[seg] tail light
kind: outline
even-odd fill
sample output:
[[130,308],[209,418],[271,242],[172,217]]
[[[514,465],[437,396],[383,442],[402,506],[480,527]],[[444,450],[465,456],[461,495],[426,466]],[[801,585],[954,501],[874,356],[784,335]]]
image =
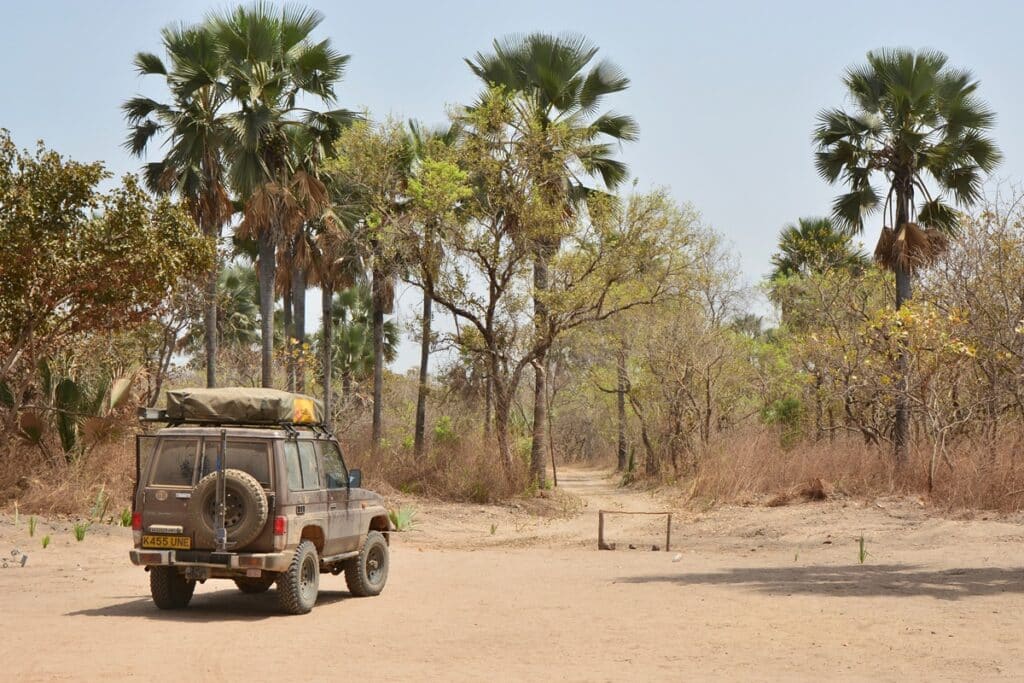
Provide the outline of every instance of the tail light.
[[276,516],[273,521],[273,531],[274,539],[273,544],[275,550],[283,550],[286,544],[287,528],[287,518],[284,516]]
[[142,540],[142,531],[143,527],[142,520],[142,513],[137,511],[132,513],[132,526],[134,543],[136,547],[141,546]]

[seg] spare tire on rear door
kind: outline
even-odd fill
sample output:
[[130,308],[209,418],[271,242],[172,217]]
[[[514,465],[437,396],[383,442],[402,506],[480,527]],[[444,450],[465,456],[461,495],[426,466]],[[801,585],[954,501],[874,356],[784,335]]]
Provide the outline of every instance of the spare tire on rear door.
[[[268,517],[268,503],[266,495],[260,483],[250,474],[238,469],[224,469],[226,498],[225,524],[230,550],[239,550],[256,539],[266,524]],[[201,548],[213,548],[215,543],[217,472],[212,472],[201,479],[193,490],[188,509],[189,519],[195,534],[195,546]]]

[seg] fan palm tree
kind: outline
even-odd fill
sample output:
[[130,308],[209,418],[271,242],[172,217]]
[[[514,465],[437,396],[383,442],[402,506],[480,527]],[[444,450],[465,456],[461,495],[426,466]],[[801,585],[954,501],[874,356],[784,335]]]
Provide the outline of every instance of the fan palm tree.
[[[338,52],[328,40],[314,41],[311,36],[324,18],[319,12],[296,5],[277,9],[267,3],[260,3],[209,16],[206,23],[216,40],[223,65],[223,85],[236,109],[224,116],[230,135],[228,147],[231,184],[246,201],[241,234],[257,236],[259,244],[258,270],[262,327],[262,385],[271,387],[273,366],[274,288],[277,246],[299,230],[306,221],[319,218],[328,205],[327,194],[322,182],[302,165],[307,158],[323,158],[322,150],[355,116],[350,110],[336,109],[322,112],[298,105],[304,97],[330,105],[336,100],[335,86],[341,79],[349,57]],[[308,153],[311,147],[319,150],[315,156]]]
[[[137,71],[143,75],[155,75],[165,79],[171,98],[166,104],[140,95],[129,100],[122,105],[130,130],[125,146],[134,155],[143,156],[154,138],[163,138],[165,151],[162,159],[146,164],[144,176],[150,191],[162,194],[176,193],[187,206],[193,218],[204,234],[216,239],[234,211],[227,188],[225,149],[229,137],[222,110],[227,99],[225,91],[217,80],[221,72],[221,63],[212,34],[201,27],[167,27],[162,32],[162,41],[168,57],[167,64],[156,54],[139,52],[134,59]],[[216,386],[217,337],[216,333],[218,265],[207,274],[204,316],[207,387]]]
[[769,279],[774,281],[784,277],[822,273],[839,268],[854,270],[866,267],[868,262],[867,255],[852,245],[851,235],[836,230],[831,219],[822,217],[799,218],[798,223],[785,226],[780,233],[777,251],[771,258],[773,269]]
[[[849,111],[831,109],[820,112],[814,138],[817,145],[816,166],[823,178],[833,184],[844,183],[849,191],[835,199],[832,217],[838,227],[853,235],[864,231],[864,217],[881,210],[884,224],[875,253],[876,260],[895,273],[897,310],[913,295],[911,279],[915,269],[931,261],[958,232],[958,213],[947,201],[947,195],[960,207],[969,207],[979,199],[984,175],[994,169],[1002,156],[986,133],[994,126],[995,114],[975,95],[979,85],[970,72],[948,66],[946,56],[939,52],[886,49],[867,53],[867,64],[848,68],[843,80],[854,107]],[[902,463],[907,456],[909,428],[906,388],[907,352],[901,351],[893,441],[897,460]],[[885,183],[880,192],[871,182],[880,178]]]
[[[517,130],[524,137],[539,136],[541,152],[531,170],[534,187],[542,193],[555,211],[564,217],[567,226],[574,213],[575,204],[593,190],[584,184],[580,177],[599,178],[606,189],[615,189],[627,176],[626,165],[613,157],[617,144],[638,139],[638,126],[632,117],[611,112],[598,113],[606,96],[628,89],[629,80],[617,66],[606,60],[593,63],[599,49],[579,35],[554,36],[537,33],[495,40],[491,54],[479,53],[466,61],[473,72],[491,88],[499,88],[508,94],[517,113]],[[534,309],[536,344],[534,412],[531,475],[541,485],[545,477],[546,372],[548,309],[544,296],[549,288],[549,261],[560,245],[560,229],[532,230],[527,226],[534,256]]]

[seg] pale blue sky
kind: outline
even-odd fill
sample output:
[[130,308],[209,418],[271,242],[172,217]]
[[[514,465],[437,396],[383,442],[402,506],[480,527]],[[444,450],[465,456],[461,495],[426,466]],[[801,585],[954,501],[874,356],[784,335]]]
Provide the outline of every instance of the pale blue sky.
[[[446,105],[470,101],[479,86],[461,59],[488,48],[492,38],[517,31],[579,32],[588,36],[632,78],[632,87],[608,103],[615,109],[635,115],[641,127],[641,141],[627,146],[622,155],[642,186],[667,185],[679,200],[691,202],[736,247],[746,279],[753,284],[765,274],[780,226],[802,215],[826,214],[833,191],[818,178],[812,166],[810,133],[820,108],[844,104],[839,78],[845,66],[862,61],[866,50],[883,46],[930,47],[947,52],[953,64],[970,68],[982,82],[980,94],[999,115],[994,135],[1006,158],[997,175],[1013,181],[1024,178],[1024,49],[1020,38],[1024,9],[1015,2],[843,2],[566,2],[523,0],[515,3],[394,1],[373,3],[307,2],[327,15],[320,32],[353,58],[338,97],[342,106],[370,109],[374,114],[441,122]],[[117,174],[137,169],[140,163],[122,151],[125,129],[119,105],[137,92],[160,93],[134,74],[130,61],[137,50],[159,50],[159,29],[169,23],[199,21],[208,10],[230,5],[217,2],[52,2],[0,1],[3,30],[0,45],[0,126],[8,128],[21,146],[31,146],[37,138],[77,160],[102,160]],[[404,348],[397,366],[402,369],[416,363],[412,348]],[[414,308],[413,294],[403,296],[403,308]],[[864,237],[873,246],[876,230]]]

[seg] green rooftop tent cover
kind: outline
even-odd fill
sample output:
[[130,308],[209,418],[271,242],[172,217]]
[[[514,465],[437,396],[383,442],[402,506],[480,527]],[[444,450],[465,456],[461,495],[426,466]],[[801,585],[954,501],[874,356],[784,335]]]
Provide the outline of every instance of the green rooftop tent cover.
[[324,420],[324,411],[322,403],[310,396],[265,388],[230,387],[208,389],[202,388],[167,391],[167,418],[174,420],[254,424],[322,424]]

